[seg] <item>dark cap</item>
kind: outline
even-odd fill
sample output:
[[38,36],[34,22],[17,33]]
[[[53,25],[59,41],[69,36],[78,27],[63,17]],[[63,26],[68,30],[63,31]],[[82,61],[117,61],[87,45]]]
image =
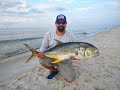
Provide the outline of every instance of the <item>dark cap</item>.
[[66,22],[66,17],[62,14],[58,15],[56,18],[56,22],[62,22],[60,21],[65,22]]

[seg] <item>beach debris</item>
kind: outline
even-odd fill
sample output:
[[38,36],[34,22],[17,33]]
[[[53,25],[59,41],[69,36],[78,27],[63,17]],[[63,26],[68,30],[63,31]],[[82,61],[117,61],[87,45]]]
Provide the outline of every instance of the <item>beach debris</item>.
[[[45,51],[42,53],[47,57],[52,58],[55,60],[51,63],[58,63],[67,59],[70,59],[70,57],[74,57],[76,60],[80,60],[78,59],[83,60],[81,59],[85,60],[90,58],[95,57],[99,55],[99,51],[98,48],[97,48],[93,45],[89,43],[83,42],[72,42],[62,43],[62,42],[58,40],[54,40],[58,43],[56,46]],[[32,55],[30,57],[25,63],[29,62],[33,57],[37,56],[37,54],[40,54],[36,52],[36,49],[34,49],[28,45],[27,44],[23,44],[32,52]]]

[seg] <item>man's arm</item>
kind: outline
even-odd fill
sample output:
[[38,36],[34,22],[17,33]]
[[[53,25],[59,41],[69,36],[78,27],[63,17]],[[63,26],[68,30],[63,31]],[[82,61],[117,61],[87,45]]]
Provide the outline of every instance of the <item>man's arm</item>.
[[37,57],[43,59],[45,58],[45,56],[42,52],[46,51],[48,49],[49,45],[49,33],[46,33],[46,34],[43,39],[41,46],[39,49]]

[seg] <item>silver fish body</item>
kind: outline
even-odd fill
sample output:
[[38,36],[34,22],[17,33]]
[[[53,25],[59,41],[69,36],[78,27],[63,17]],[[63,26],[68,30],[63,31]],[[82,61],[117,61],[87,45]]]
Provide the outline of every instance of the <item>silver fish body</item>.
[[73,56],[79,59],[88,59],[92,57],[98,56],[99,55],[99,51],[96,47],[91,44],[84,42],[69,42],[67,43],[63,43],[52,48],[47,50],[47,51],[44,52],[45,55],[51,58],[57,59],[62,61],[63,60],[68,59],[72,56]]
[[[99,54],[99,50],[93,45],[89,43],[83,42],[68,42],[66,43],[61,43],[52,48],[49,49],[43,52],[46,57],[52,58],[55,60],[51,63],[58,63],[62,61],[63,60],[70,59],[71,55],[72,56],[78,59],[87,59],[98,56]],[[35,54],[35,52],[33,51],[36,51],[31,49],[34,49],[29,46],[30,45],[25,44],[26,47]],[[27,62],[31,59],[30,57],[30,59],[25,62]]]

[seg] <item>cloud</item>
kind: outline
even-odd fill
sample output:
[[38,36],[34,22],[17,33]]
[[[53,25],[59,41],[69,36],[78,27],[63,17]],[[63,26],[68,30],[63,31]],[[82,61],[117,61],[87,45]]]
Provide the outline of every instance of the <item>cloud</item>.
[[35,8],[43,10],[41,11],[52,13],[58,11],[56,12],[63,11],[67,11],[68,10],[67,6],[63,5],[64,4],[57,3],[53,2],[55,3],[50,2],[48,3],[39,3],[32,6]]
[[18,5],[24,4],[24,1],[22,0],[0,0],[0,7],[3,8],[10,8],[14,7]]
[[[6,16],[0,15],[0,28],[4,28],[9,27],[7,28],[16,27],[24,28],[25,26],[28,27],[29,27],[35,23],[36,23],[36,20],[31,16],[23,16],[25,17],[21,16],[23,17],[17,16],[12,17],[10,16]],[[32,23],[32,24],[31,25],[31,23]]]
[[[72,23],[72,24],[72,25],[76,25],[80,26],[88,24],[90,25],[92,24],[103,23],[104,25],[105,21],[107,23],[114,21],[113,23],[118,19],[120,13],[118,13],[119,5],[120,0],[113,0],[115,1],[109,0],[103,0],[99,1],[95,0],[86,0],[88,1],[82,0],[79,1],[75,0],[44,0],[42,1],[34,0],[30,2],[28,1],[30,0],[0,0],[0,24],[12,26],[17,27],[25,26],[26,27],[33,27],[31,26],[38,27],[48,27],[45,25],[51,26],[49,25],[54,26],[54,22],[56,15],[61,14],[59,13],[65,14],[69,23],[68,24]],[[71,22],[75,22],[73,23]]]
[[[119,11],[120,5],[120,0],[119,2],[115,0],[116,1],[106,0],[104,1],[102,1],[98,3],[98,2],[93,3],[89,5],[87,4],[86,6],[86,4],[83,6],[79,6],[75,8],[74,9],[72,12],[72,16],[75,16],[73,20],[71,20],[77,23],[75,24],[74,22],[74,25],[82,26],[86,26],[89,25],[89,27],[100,26],[111,25],[120,24],[120,9]],[[71,25],[73,25],[72,23]]]
[[52,2],[63,3],[63,4],[66,3],[66,4],[69,3],[67,4],[75,2],[77,0],[49,0],[47,1]]
[[52,6],[49,8],[44,8],[45,11],[48,12],[54,11],[52,12],[56,11],[58,12],[61,11],[67,11],[68,9],[64,7],[60,6],[62,7],[56,6]]
[[11,18],[11,16],[4,16],[0,15],[0,19],[1,19],[0,23],[4,23],[2,24],[7,23],[18,23],[29,22],[27,21],[32,22],[35,20],[29,17],[23,17],[15,16]]
[[77,11],[84,12],[84,13],[94,9],[94,7],[79,7],[81,8],[76,8]]
[[102,3],[103,7],[105,5],[107,7],[118,7],[116,8],[120,7],[120,1],[118,0],[109,0]]
[[30,5],[26,4],[25,0],[1,0],[0,3],[0,14],[3,15],[26,15],[30,14],[28,15],[37,14],[41,14],[45,12],[39,9],[30,7]]
[[64,7],[55,7],[55,10],[58,11],[65,11],[68,10]]
[[[56,11],[60,12],[58,11],[65,11],[68,9],[64,6],[59,5],[55,3],[50,2],[52,3],[38,3],[36,8],[36,5],[33,5],[33,6],[26,3],[26,0],[0,0],[0,15],[9,15],[7,16],[12,15],[37,15],[44,14],[46,12],[51,12],[52,10],[52,12]],[[69,0],[71,1],[73,0]]]
[[93,13],[99,12],[97,13],[104,12],[102,13],[108,12],[106,13],[111,12],[118,11],[116,12],[120,12],[118,10],[120,6],[119,2],[120,4],[120,2],[116,1],[112,1],[108,0],[110,1],[106,1],[99,3],[95,3],[88,6],[84,6],[76,8],[75,10],[81,13],[90,13],[95,12]]

